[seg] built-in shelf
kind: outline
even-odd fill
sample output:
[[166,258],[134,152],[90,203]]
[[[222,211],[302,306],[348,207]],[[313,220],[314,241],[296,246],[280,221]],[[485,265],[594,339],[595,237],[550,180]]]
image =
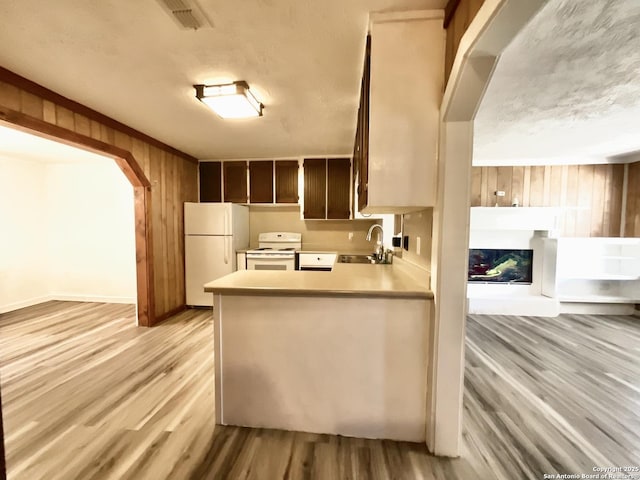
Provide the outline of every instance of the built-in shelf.
[[565,209],[549,207],[472,207],[470,214],[470,248],[533,249],[533,281],[531,285],[481,284],[469,283],[467,289],[469,313],[554,316],[561,312],[627,314],[633,313],[634,303],[640,303],[640,238],[556,238],[558,219]]
[[567,304],[575,303],[596,304],[628,304],[629,309],[634,302],[640,302],[640,238],[571,238],[545,239],[544,259],[543,294]]

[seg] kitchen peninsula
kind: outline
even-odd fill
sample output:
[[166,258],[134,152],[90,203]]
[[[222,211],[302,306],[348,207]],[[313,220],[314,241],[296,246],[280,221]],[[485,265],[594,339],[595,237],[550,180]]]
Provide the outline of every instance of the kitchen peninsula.
[[336,264],[331,272],[295,271],[239,271],[204,285],[205,290],[214,294],[214,311],[216,362],[216,422],[223,424],[414,441],[424,441],[426,428],[428,352],[430,347],[432,297],[427,272],[398,259],[393,265]]

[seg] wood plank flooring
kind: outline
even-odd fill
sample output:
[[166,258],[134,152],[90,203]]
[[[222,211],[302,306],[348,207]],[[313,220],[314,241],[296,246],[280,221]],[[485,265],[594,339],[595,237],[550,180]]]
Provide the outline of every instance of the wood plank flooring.
[[465,381],[463,452],[460,459],[441,459],[430,456],[423,445],[236,427],[214,427],[213,328],[209,310],[188,310],[152,329],[135,328],[133,306],[94,303],[50,302],[0,316],[0,371],[9,479],[349,479],[542,479],[544,473],[591,473],[594,466],[640,465],[640,318],[565,315],[556,319],[496,316],[472,316],[468,318],[467,361]]
[[543,478],[543,473],[592,474],[595,466],[640,466],[640,318],[621,316],[562,315],[558,318],[495,316],[469,316],[467,324],[465,390],[465,444],[474,447],[488,461],[496,478]]

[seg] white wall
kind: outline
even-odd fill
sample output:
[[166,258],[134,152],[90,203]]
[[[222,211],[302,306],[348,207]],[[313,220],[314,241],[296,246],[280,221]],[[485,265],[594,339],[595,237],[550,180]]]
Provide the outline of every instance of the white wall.
[[2,234],[0,241],[0,313],[52,299],[136,303],[136,276],[133,189],[115,163],[107,159],[102,162],[45,163],[14,159],[0,161],[0,222]]
[[46,221],[46,215],[40,207],[43,203],[45,196],[45,181],[42,164],[34,161],[20,161],[0,157],[0,312],[8,311],[39,302],[48,295],[48,270],[46,249],[41,232],[42,226]]
[[49,240],[48,245],[48,256],[50,263],[50,291],[56,298],[74,300],[109,301],[135,303],[136,293],[135,227],[133,195],[133,188],[114,162],[107,160],[103,163],[66,163],[47,165],[47,203]]
[[[425,210],[404,214],[403,219],[403,235],[409,237],[409,250],[402,250],[402,258],[422,268],[431,271],[432,235],[433,209],[429,208]],[[420,253],[418,253],[418,237],[420,240]]]

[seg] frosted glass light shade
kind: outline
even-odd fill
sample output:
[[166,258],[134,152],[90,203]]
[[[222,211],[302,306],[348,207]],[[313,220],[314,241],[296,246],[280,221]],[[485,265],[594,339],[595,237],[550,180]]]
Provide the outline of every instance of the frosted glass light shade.
[[248,83],[241,81],[230,84],[208,86],[204,85],[195,85],[196,93],[196,97],[210,108],[223,119],[240,118],[246,118],[262,116],[262,110],[263,106],[253,95],[249,90]]

